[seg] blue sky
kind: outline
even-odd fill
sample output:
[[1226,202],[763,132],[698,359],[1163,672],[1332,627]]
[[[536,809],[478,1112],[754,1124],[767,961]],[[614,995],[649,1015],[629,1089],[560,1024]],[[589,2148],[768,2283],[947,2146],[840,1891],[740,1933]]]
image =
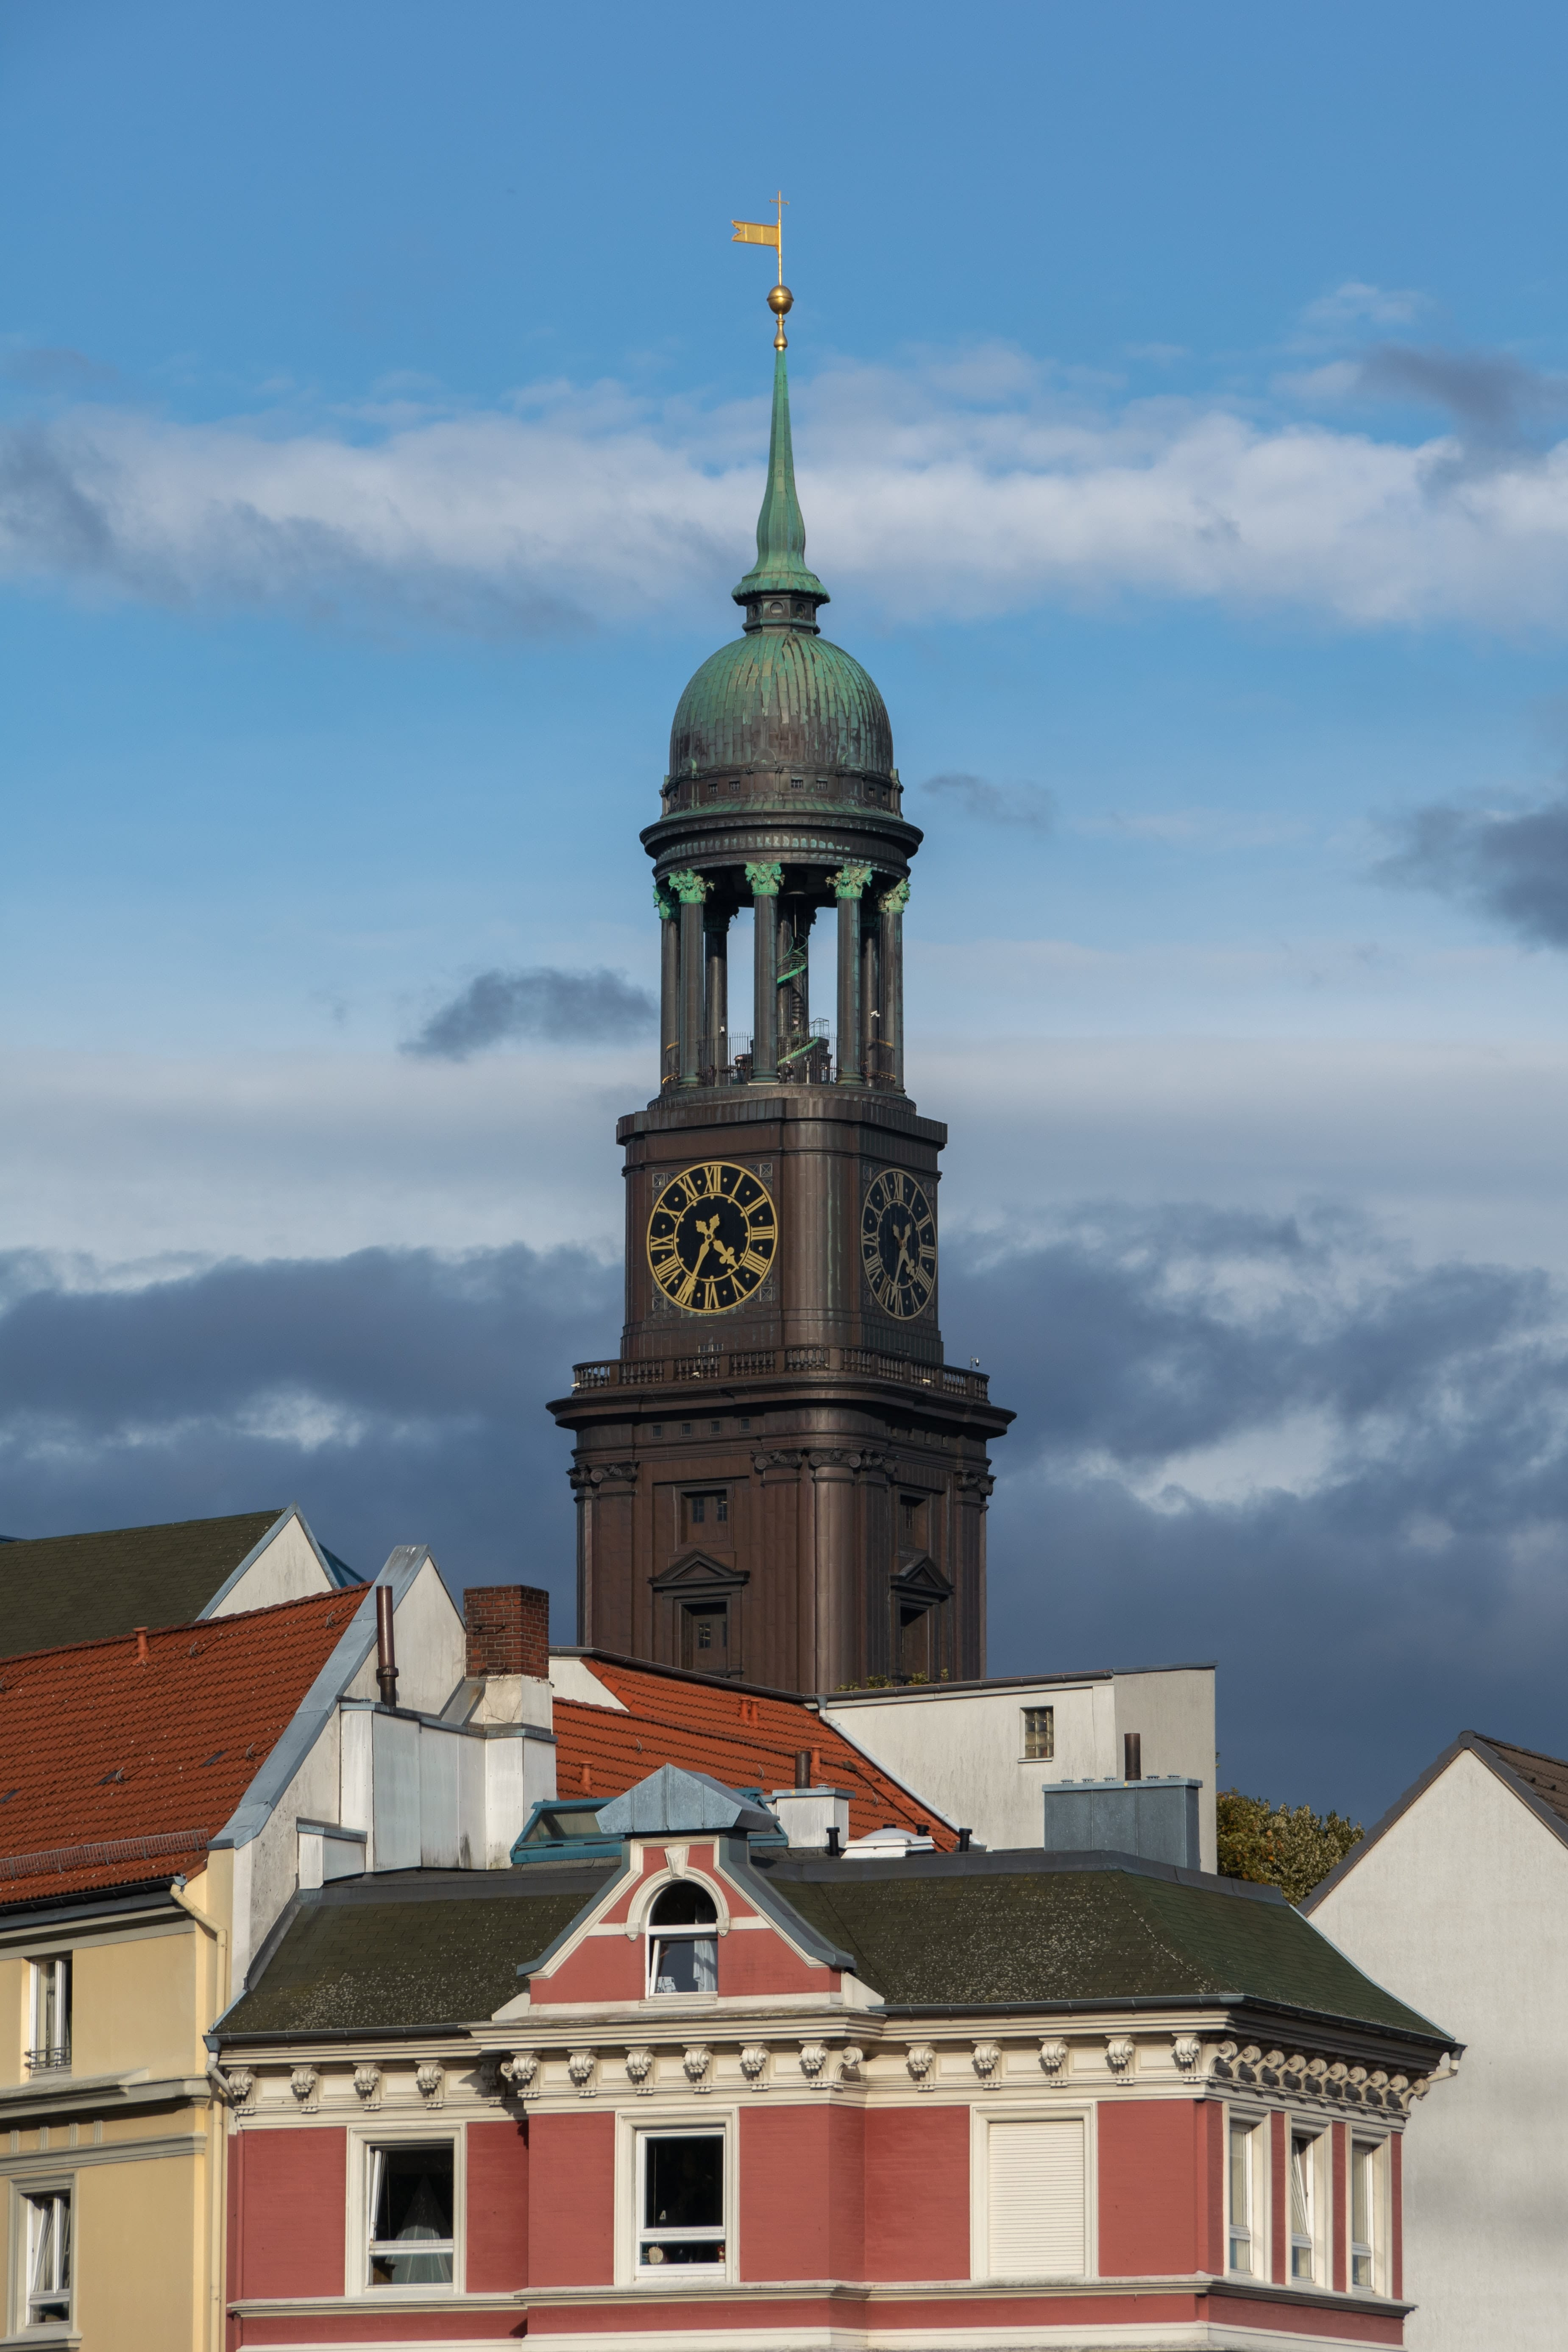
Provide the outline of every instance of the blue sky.
[[[333,1546],[369,1565],[395,1540],[431,1538],[456,1582],[515,1571],[570,1590],[562,1449],[531,1403],[615,1338],[616,1116],[649,1090],[636,1004],[657,952],[642,851],[680,685],[732,625],[766,443],[767,258],[727,240],[784,185],[800,487],[829,627],[882,685],[923,848],[909,923],[912,1087],[949,1121],[947,1344],[994,1364],[1022,1417],[998,1458],[994,1639],[1057,1667],[1199,1647],[1227,1672],[1226,1764],[1257,1785],[1374,1811],[1465,1722],[1563,1752],[1563,1151],[1568,1141],[1568,282],[1558,119],[1568,27],[1547,7],[860,6],[825,27],[727,8],[223,7],[12,3],[0,30],[0,778],[7,839],[0,900],[0,1241],[16,1369],[0,1418],[0,1524],[19,1533],[300,1497]],[[1331,1743],[1248,1694],[1303,1612],[1362,1658]],[[570,979],[462,1060],[399,1051],[481,973]],[[394,1330],[428,1373],[393,1396],[372,1366]],[[197,1398],[177,1351],[218,1330],[225,1368]]]

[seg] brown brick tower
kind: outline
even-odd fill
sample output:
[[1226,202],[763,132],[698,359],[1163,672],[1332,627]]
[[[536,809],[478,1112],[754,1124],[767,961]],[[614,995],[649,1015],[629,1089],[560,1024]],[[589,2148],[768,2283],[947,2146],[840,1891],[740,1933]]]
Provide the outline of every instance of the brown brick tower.
[[[984,1374],[945,1366],[938,1319],[937,1163],[947,1129],[919,1115],[903,1087],[902,919],[920,830],[904,819],[886,708],[868,674],[817,631],[826,591],[805,564],[805,533],[794,478],[780,287],[772,441],[755,565],[734,592],[743,630],[696,673],[676,711],[660,817],[644,831],[662,934],[661,1083],[658,1099],[618,1122],[626,1187],[626,1318],[618,1360],[576,1366],[572,1394],[548,1408],[576,1437],[579,1640],[590,1645],[798,1690],[828,1690],[877,1676],[963,1679],[984,1674],[987,1447],[1014,1416],[989,1402]],[[727,945],[733,917],[749,906],[754,918],[752,1035],[729,1028]],[[811,1013],[813,925],[835,909],[834,1029]]]

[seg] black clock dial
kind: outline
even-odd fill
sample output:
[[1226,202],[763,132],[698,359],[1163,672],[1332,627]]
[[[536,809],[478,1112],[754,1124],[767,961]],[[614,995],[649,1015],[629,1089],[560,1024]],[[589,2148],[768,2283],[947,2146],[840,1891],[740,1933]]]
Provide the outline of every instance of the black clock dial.
[[744,1304],[758,1288],[772,1267],[777,1245],[777,1217],[768,1188],[749,1171],[732,1162],[695,1163],[669,1181],[659,1193],[647,1225],[647,1257],[656,1282],[675,1305],[698,1314],[723,1313]]
[[934,1209],[921,1185],[906,1171],[893,1169],[880,1171],[868,1185],[864,1199],[860,1232],[863,1265],[868,1284],[879,1306],[898,1319],[910,1319],[928,1307],[934,1291],[937,1265],[937,1244]]

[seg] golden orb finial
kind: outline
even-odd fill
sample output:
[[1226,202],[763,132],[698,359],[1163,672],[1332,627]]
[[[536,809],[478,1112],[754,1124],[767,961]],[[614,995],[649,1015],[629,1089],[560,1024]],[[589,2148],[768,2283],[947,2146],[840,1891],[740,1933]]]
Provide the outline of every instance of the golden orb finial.
[[788,346],[784,326],[784,316],[793,307],[794,297],[790,289],[781,282],[769,290],[766,299],[777,320],[777,330],[774,339],[774,348],[781,351]]

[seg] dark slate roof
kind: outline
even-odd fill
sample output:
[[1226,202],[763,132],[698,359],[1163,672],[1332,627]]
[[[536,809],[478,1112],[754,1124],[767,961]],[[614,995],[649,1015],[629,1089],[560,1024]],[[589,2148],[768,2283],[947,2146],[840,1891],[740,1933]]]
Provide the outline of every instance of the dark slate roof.
[[520,1992],[518,1963],[538,1958],[598,1895],[618,1864],[618,1854],[605,1864],[477,1873],[413,1872],[341,1881],[297,1895],[251,1974],[251,1985],[220,2021],[222,2036],[357,2032],[485,2021]]
[[283,1513],[275,1509],[185,1522],[0,1542],[0,1658],[73,1643],[109,1639],[142,1626],[155,1628],[192,1623]]
[[[761,1904],[787,1927],[793,1910],[814,1949],[841,1951],[890,2007],[921,2011],[1232,2000],[1445,2043],[1443,2033],[1363,1975],[1274,1891],[1125,1859],[1026,1853],[924,1855],[889,1864],[768,1856],[753,1848],[749,1876]],[[419,1872],[338,1882],[297,1898],[222,2027],[223,2038],[383,2031],[483,2021],[519,1992],[518,1966],[539,1959],[605,1888],[616,1861],[478,1874]],[[735,1840],[731,1862],[748,1871]]]
[[1238,1998],[1251,2002],[1443,2041],[1437,2029],[1369,1979],[1275,1891],[1129,1859],[1025,1853],[1002,1853],[973,1857],[930,1856],[895,1864],[759,1862],[761,1874],[823,1937],[856,1955],[856,1972],[896,2008],[936,2009]]

